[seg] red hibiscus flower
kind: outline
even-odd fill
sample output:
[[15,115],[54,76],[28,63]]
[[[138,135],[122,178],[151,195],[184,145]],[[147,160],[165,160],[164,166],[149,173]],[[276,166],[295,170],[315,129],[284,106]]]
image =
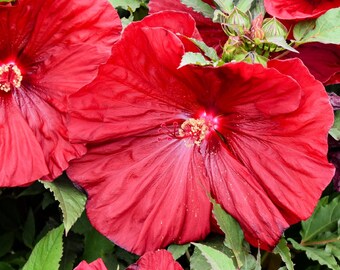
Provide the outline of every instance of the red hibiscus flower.
[[[188,13],[195,19],[197,25],[197,29],[198,29],[204,41],[210,46],[215,47],[220,52],[222,48],[227,39],[226,35],[222,29],[221,25],[217,23],[213,23],[211,19],[205,17],[200,13],[196,12],[192,9],[187,7],[178,0],[161,0],[163,1],[155,0],[151,0],[149,3],[150,14],[152,14],[161,11],[167,10],[180,11]],[[205,2],[209,4],[213,4],[213,1],[206,0]]]
[[[270,61],[267,69],[260,64],[230,63],[217,68],[213,67],[187,66],[178,69],[184,50],[183,44],[176,34],[165,28],[150,26],[150,16],[148,26],[144,21],[130,24],[125,30],[120,40],[114,45],[111,58],[100,69],[96,79],[71,97],[70,135],[75,142],[88,142],[88,153],[82,158],[72,161],[67,174],[88,192],[87,215],[95,228],[114,242],[128,250],[140,254],[163,247],[173,242],[182,243],[203,239],[210,231],[211,204],[209,198],[209,193],[239,222],[244,231],[246,239],[253,245],[269,250],[276,244],[284,229],[293,223],[309,217],[323,190],[331,180],[335,169],[327,161],[327,133],[333,122],[333,113],[326,93],[321,83],[314,79],[300,60]],[[137,38],[139,46],[134,46]]]
[[107,270],[107,269],[102,259],[100,258],[96,260],[89,264],[85,261],[83,261],[73,270]]
[[13,6],[0,6],[0,132],[1,136],[0,147],[1,155],[0,186],[18,186],[27,184],[39,178],[52,179],[61,174],[63,170],[67,168],[69,160],[81,156],[85,151],[83,144],[70,144],[65,126],[67,97],[92,80],[97,73],[99,64],[104,63],[109,56],[112,44],[118,39],[121,27],[117,13],[106,0],[84,1],[22,0]]
[[293,20],[319,17],[320,15],[333,8],[340,7],[340,0],[264,0],[265,7],[267,12],[271,15],[278,18],[283,19]]
[[151,270],[155,269],[160,270],[183,270],[183,269],[179,263],[175,261],[171,253],[165,250],[158,250],[154,252],[148,252],[143,255],[136,263],[128,267],[126,270]]

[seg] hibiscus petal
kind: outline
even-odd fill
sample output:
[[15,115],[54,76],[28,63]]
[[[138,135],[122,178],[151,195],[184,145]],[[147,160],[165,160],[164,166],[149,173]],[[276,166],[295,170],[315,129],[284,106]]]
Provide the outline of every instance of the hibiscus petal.
[[203,161],[198,152],[185,146],[183,142],[164,138],[160,139],[156,130],[151,134],[146,134],[130,138],[125,138],[98,146],[90,146],[88,154],[78,160],[74,160],[67,172],[69,177],[85,189],[89,197],[86,208],[89,219],[96,229],[123,248],[138,254],[164,247],[173,242],[182,243],[203,239],[209,233],[211,207],[207,194],[209,190],[204,173]]
[[334,168],[327,162],[327,134],[333,122],[333,113],[323,86],[310,75],[306,67],[304,67],[301,61],[296,59],[288,61],[269,61],[269,67],[275,68],[279,71],[292,77],[300,84],[302,92],[302,98],[298,109],[286,115],[266,116],[246,119],[226,117],[225,121],[234,121],[233,130],[225,135],[228,145],[235,156],[250,172],[261,186],[289,224],[295,223],[310,216],[323,190],[328,184],[334,173]]
[[299,19],[314,18],[319,16],[324,13],[331,8],[335,8],[340,6],[340,0],[324,0],[320,1],[294,0],[264,0],[265,7],[267,12],[271,15],[278,18],[283,19],[290,19],[294,20]]
[[[161,11],[167,10],[182,11],[188,13],[196,20],[197,28],[202,36],[204,41],[210,46],[214,47],[216,49],[220,52],[223,45],[227,40],[227,36],[222,29],[220,24],[212,22],[212,19],[206,18],[202,15],[200,13],[196,12],[182,4],[179,0],[164,0],[160,1],[156,0],[151,0],[149,3],[150,14],[152,14]],[[204,1],[210,4],[213,1]]]
[[41,147],[38,143],[34,135],[23,118],[15,103],[10,96],[5,96],[6,94],[0,96],[0,138],[1,136],[0,145],[1,158],[0,163],[0,186],[3,187],[20,186],[28,184],[36,180],[48,172]]
[[33,132],[36,140],[40,146],[39,148],[43,150],[46,163],[48,164],[49,172],[44,175],[39,176],[46,180],[53,179],[61,174],[68,166],[68,162],[72,159],[82,156],[86,151],[86,150],[83,144],[71,144],[68,138],[66,126],[66,115],[58,110],[50,103],[37,96],[30,88],[28,89],[21,87],[20,89],[16,89],[13,94],[20,109],[20,112]]
[[[112,51],[112,55],[107,64],[102,66],[97,77],[93,82],[70,97],[70,113],[71,117],[69,129],[71,138],[76,141],[91,141],[130,135],[152,128],[158,127],[169,119],[179,119],[187,111],[194,106],[199,106],[192,101],[196,99],[196,95],[186,79],[182,79],[178,69],[184,50],[183,45],[176,35],[162,28],[139,27],[140,23],[129,24],[125,30],[121,40],[116,43]],[[138,37],[139,47],[135,46],[136,37]],[[121,119],[129,120],[128,124]]]
[[236,219],[240,224],[244,232],[246,240],[254,246],[263,249],[270,250],[276,245],[282,234],[283,230],[289,226],[287,222],[280,212],[270,199],[267,193],[260,185],[256,178],[249,172],[245,166],[234,158],[232,153],[227,150],[227,149],[218,143],[219,139],[215,138],[210,138],[210,144],[204,152],[206,168],[209,173],[210,181],[213,197],[222,205],[224,209]]
[[315,77],[326,85],[340,82],[340,45],[329,44],[313,43],[307,43],[309,44],[304,44],[298,47],[299,54],[288,54],[287,58],[297,57],[301,59],[306,66],[307,66],[309,70]]
[[[23,57],[28,56],[33,60],[39,59],[43,61],[45,55],[49,56],[59,50],[64,49],[71,45],[85,43],[89,45],[93,45],[102,46],[102,50],[106,50],[109,55],[111,45],[120,37],[121,26],[119,17],[116,11],[108,1],[96,0],[73,1],[63,0],[58,1],[50,0],[41,1],[41,6],[28,0],[22,0],[19,6],[29,9],[40,9],[35,22],[34,30],[23,52]],[[16,18],[19,20],[26,20],[26,18]]]
[[171,253],[165,250],[158,250],[154,252],[148,252],[143,255],[135,264],[129,266],[126,270],[151,270],[155,269],[160,270],[183,270],[183,269],[180,265],[180,264],[175,261]]
[[98,258],[98,259],[94,261],[89,264],[85,261],[83,261],[73,270],[107,270],[107,269],[102,259],[100,258]]

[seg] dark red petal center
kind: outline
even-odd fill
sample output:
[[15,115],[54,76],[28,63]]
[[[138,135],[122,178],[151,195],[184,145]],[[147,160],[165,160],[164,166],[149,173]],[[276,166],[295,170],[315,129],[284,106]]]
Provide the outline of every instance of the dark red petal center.
[[20,87],[22,79],[22,77],[20,69],[13,63],[10,63],[6,64],[2,64],[0,67],[0,90],[4,91],[5,92],[9,92],[13,87],[18,88]]

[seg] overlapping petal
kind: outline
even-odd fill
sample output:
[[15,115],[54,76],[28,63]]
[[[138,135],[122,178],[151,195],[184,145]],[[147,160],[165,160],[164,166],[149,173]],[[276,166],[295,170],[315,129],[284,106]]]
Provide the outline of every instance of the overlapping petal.
[[283,19],[287,19],[291,20],[311,18],[319,17],[320,15],[324,13],[328,10],[332,8],[340,7],[340,0],[323,0],[319,1],[313,0],[312,1],[308,0],[264,0],[265,7],[267,12],[271,15],[278,18]]
[[[38,1],[21,0],[16,5],[9,7],[0,6],[0,64],[13,63],[19,67],[23,78],[20,86],[14,88],[8,93],[0,93],[2,99],[4,95],[10,95],[14,101],[13,106],[17,106],[16,115],[10,115],[15,123],[19,116],[25,121],[25,125],[34,134],[37,150],[44,155],[40,158],[35,158],[41,167],[48,168],[48,171],[40,172],[32,170],[31,176],[22,177],[21,183],[13,182],[0,183],[1,186],[10,186],[23,185],[31,182],[37,178],[53,179],[68,167],[68,161],[81,155],[86,151],[83,145],[69,143],[66,127],[66,108],[69,95],[77,91],[86,84],[93,80],[97,73],[99,65],[105,63],[110,54],[112,44],[118,39],[121,27],[118,15],[109,2],[101,0],[91,1]],[[12,160],[13,164],[19,164],[23,160]],[[15,145],[18,138],[14,137],[11,144]],[[18,124],[10,128],[21,130]],[[20,157],[20,150],[17,154],[12,156]],[[31,146],[26,145],[22,147],[30,148]],[[21,143],[27,143],[23,138]],[[2,114],[6,114],[3,107]]]
[[161,270],[183,270],[183,269],[180,265],[180,264],[175,261],[171,253],[165,250],[158,250],[154,252],[148,252],[143,255],[136,263],[128,267],[126,270],[150,270],[154,269]]
[[102,259],[100,258],[88,264],[86,261],[82,261],[74,270],[107,270],[107,269]]
[[299,54],[288,54],[287,58],[292,57],[290,58],[296,57],[300,58],[314,76],[325,85],[340,83],[340,45],[329,44],[313,43],[308,43],[302,45],[298,47]]
[[171,140],[166,136],[159,134],[158,129],[154,131],[136,136],[119,139],[102,145],[90,146],[87,155],[73,163],[68,170],[68,175],[83,187],[88,192],[87,214],[93,226],[100,232],[120,246],[135,253],[140,254],[166,246],[172,242],[183,243],[205,238],[210,229],[210,217],[211,207],[208,196],[209,189],[202,157],[193,149],[189,150],[180,140]]
[[[160,1],[156,0],[151,0],[149,3],[150,14],[152,14],[160,11],[169,10],[180,11],[188,13],[193,16],[195,20],[197,25],[197,29],[198,29],[204,41],[210,46],[214,47],[220,51],[224,43],[227,39],[227,37],[218,23],[213,23],[212,19],[204,17],[203,15],[187,7],[178,0],[164,0]],[[203,1],[209,4],[212,4],[212,1]]]
[[[210,206],[207,193],[211,194],[230,213],[238,220],[249,242],[264,249],[270,249],[276,244],[285,228],[310,214],[322,190],[330,181],[334,171],[326,159],[326,135],[333,121],[330,105],[322,84],[315,80],[299,60],[271,61],[268,68],[244,63],[230,63],[220,67],[187,66],[177,69],[184,48],[177,36],[163,27],[147,27],[142,22],[133,24],[125,29],[123,36],[115,45],[111,59],[100,69],[98,78],[92,86],[84,89],[77,94],[78,105],[74,106],[70,124],[73,138],[83,142],[93,138],[87,155],[73,162],[68,171],[69,176],[89,193],[87,211],[90,221],[99,231],[124,248],[139,254],[165,246],[172,242],[185,242],[203,238],[209,230]],[[187,138],[178,131],[187,120],[195,130],[198,117],[205,120],[210,132],[203,135],[202,140],[190,145]],[[90,129],[90,136],[79,127],[92,119],[95,123]],[[123,50],[131,52],[136,62],[122,54]],[[133,42],[137,36],[141,47],[136,49]],[[311,168],[323,171],[318,176]],[[207,122],[215,120],[213,127]],[[196,224],[197,217],[202,221]],[[104,120],[101,128],[99,121]]]

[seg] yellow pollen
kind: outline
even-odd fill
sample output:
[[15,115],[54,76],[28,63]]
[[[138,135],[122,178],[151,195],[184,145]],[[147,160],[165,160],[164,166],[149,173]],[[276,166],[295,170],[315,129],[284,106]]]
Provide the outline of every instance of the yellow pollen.
[[10,91],[12,87],[19,88],[21,85],[22,77],[20,69],[14,64],[2,64],[0,67],[0,90],[1,90],[5,92],[9,92]]
[[198,119],[190,118],[188,119],[182,123],[178,131],[178,137],[181,138],[186,138],[185,142],[186,146],[190,147],[195,145],[200,146],[201,143],[205,138],[211,127],[210,123],[207,123],[205,119]]

